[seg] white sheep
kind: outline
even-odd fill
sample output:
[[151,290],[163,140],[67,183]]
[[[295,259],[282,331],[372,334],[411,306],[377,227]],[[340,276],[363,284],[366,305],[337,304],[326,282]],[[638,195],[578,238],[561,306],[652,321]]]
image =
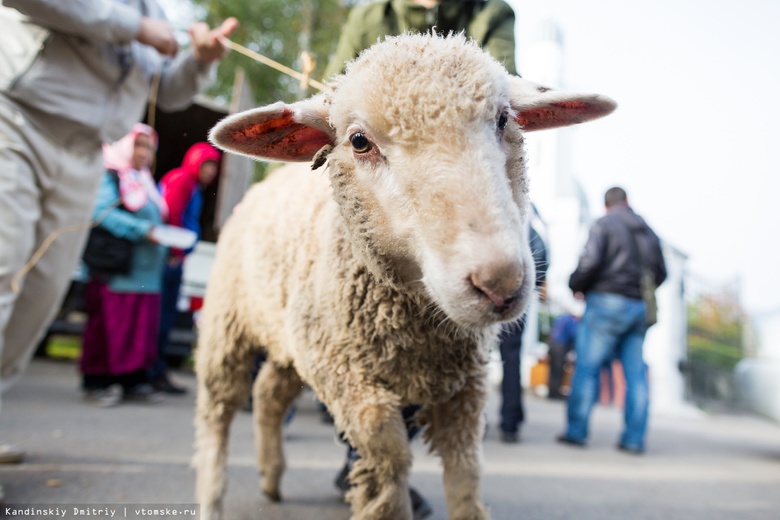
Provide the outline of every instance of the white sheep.
[[196,425],[197,498],[207,519],[219,517],[226,484],[226,454],[230,421],[246,398],[252,357],[262,348],[269,355],[252,389],[262,490],[272,501],[280,500],[280,480],[284,467],[281,427],[285,412],[305,382],[311,386],[361,456],[349,477],[354,486],[348,494],[353,519],[412,519],[407,480],[412,458],[400,409],[409,404],[423,405],[418,417],[430,448],[441,456],[449,518],[468,520],[488,518],[479,490],[487,350],[501,323],[514,320],[523,312],[533,287],[534,269],[522,224],[528,207],[522,132],[577,123],[612,112],[615,103],[601,96],[561,93],[509,75],[501,65],[463,36],[405,35],[385,39],[360,55],[331,85],[332,92],[293,104],[278,103],[227,118],[212,131],[211,140],[223,149],[267,160],[314,161],[314,172],[293,164],[281,168],[250,190],[222,232],[205,300],[196,365],[199,380]]

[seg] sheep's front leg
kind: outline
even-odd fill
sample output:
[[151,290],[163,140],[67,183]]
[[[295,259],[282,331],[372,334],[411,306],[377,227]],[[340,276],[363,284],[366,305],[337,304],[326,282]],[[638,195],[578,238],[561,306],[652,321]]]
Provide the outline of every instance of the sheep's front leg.
[[227,481],[226,462],[230,426],[236,412],[246,398],[249,388],[249,379],[250,355],[240,351],[236,343],[228,341],[208,341],[209,337],[204,334],[205,338],[199,343],[197,363],[198,385],[195,421],[196,433],[193,465],[197,471],[197,483],[196,498],[202,509],[202,518],[209,520],[222,518],[222,504]]
[[351,503],[353,520],[411,520],[412,512],[408,489],[408,475],[411,464],[411,455],[406,431],[398,401],[391,396],[369,389],[361,389],[360,394],[342,395],[339,405],[332,406],[336,423],[345,433],[360,457],[349,476],[353,486],[347,495],[347,500]]
[[281,366],[268,359],[263,365],[253,388],[253,406],[257,452],[260,471],[263,477],[261,491],[273,501],[281,500],[279,487],[282,474],[285,468],[282,442],[283,438],[282,432],[284,418],[290,405],[299,394],[302,388],[302,381],[293,366]]
[[426,440],[430,443],[432,449],[442,457],[444,488],[450,520],[481,520],[489,518],[488,512],[481,502],[480,491],[482,440],[484,429],[484,420],[483,411],[486,400],[486,392],[483,378],[475,375],[470,379],[465,387],[447,402],[431,407],[424,419],[429,425],[425,433]]

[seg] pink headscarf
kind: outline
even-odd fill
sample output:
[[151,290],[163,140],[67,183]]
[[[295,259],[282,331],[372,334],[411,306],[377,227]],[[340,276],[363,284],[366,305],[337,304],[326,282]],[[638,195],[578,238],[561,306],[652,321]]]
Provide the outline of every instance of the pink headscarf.
[[145,166],[139,170],[135,169],[132,160],[137,136],[141,134],[148,136],[156,150],[158,141],[156,132],[150,126],[140,123],[136,123],[128,134],[110,145],[103,144],[103,157],[105,169],[117,170],[119,179],[119,193],[123,204],[129,211],[136,211],[145,205],[150,198],[159,207],[163,220],[167,220],[168,210],[167,205],[159,193],[149,168]]

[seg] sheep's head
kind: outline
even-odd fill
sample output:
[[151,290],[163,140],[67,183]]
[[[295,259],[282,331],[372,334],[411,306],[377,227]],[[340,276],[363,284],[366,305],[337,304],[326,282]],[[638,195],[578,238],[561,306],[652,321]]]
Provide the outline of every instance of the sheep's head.
[[331,84],[332,92],[291,105],[279,103],[228,117],[211,132],[211,140],[224,149],[267,160],[328,162],[333,192],[356,244],[375,273],[398,283],[422,283],[426,293],[457,325],[471,330],[517,318],[524,310],[533,288],[534,268],[524,224],[528,202],[523,150],[523,132],[584,122],[610,113],[616,104],[602,96],[562,93],[509,75],[501,65],[462,36],[404,35],[390,38],[364,52]]

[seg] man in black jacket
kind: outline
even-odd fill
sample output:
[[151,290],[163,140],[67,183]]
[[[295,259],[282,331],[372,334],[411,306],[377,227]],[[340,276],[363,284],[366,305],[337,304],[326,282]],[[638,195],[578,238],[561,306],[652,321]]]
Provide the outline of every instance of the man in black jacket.
[[649,403],[649,394],[646,367],[643,358],[643,344],[647,329],[645,304],[642,299],[640,280],[643,267],[649,270],[658,286],[666,279],[666,269],[658,238],[641,217],[634,213],[628,204],[626,192],[616,186],[605,193],[605,203],[607,214],[596,222],[592,228],[577,268],[570,278],[569,285],[577,297],[586,297],[586,309],[578,330],[576,344],[577,361],[567,411],[568,426],[565,434],[558,437],[559,442],[583,447],[587,439],[589,416],[597,397],[599,370],[604,362],[614,357],[621,359],[626,381],[625,427],[618,446],[621,450],[637,454],[644,453]]

